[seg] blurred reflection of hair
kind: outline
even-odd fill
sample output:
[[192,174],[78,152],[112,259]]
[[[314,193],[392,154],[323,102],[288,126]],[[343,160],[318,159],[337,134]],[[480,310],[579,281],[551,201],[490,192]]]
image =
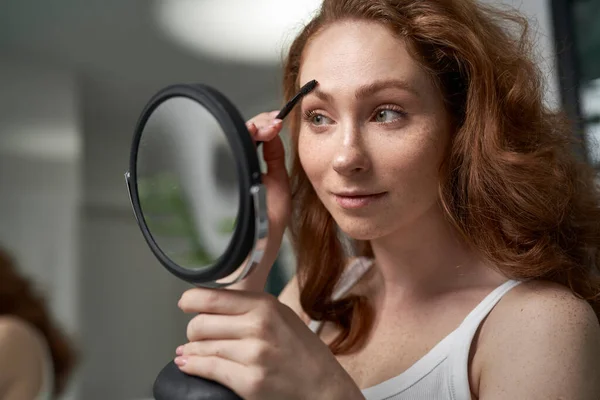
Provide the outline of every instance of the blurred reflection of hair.
[[51,316],[43,298],[36,293],[32,284],[18,272],[16,265],[9,255],[0,249],[0,397],[4,400],[22,400],[29,399],[44,400],[53,398],[64,390],[70,373],[75,363],[75,355],[71,344]]

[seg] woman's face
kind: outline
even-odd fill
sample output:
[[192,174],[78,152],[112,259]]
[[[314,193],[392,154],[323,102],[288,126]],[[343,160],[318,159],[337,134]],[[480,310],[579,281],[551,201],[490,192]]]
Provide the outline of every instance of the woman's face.
[[315,78],[319,83],[316,89],[304,98],[301,105],[302,121],[298,141],[300,161],[318,196],[343,231],[353,239],[368,240],[376,239],[417,223],[419,218],[437,206],[439,175],[439,168],[449,137],[449,120],[445,110],[441,94],[429,77],[410,56],[403,41],[393,36],[385,26],[371,22],[348,21],[333,24],[314,37],[305,50],[300,75],[300,85]]

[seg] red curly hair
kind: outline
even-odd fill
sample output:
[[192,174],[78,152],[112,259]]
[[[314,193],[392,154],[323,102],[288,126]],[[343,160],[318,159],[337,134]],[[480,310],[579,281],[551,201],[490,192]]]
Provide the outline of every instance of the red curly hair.
[[13,261],[5,252],[0,249],[0,315],[9,315],[22,319],[37,328],[44,337],[49,348],[52,359],[54,371],[54,394],[58,395],[64,390],[70,373],[75,363],[75,353],[68,340],[52,319],[43,299],[35,293],[33,286],[29,281],[19,274]]
[[[485,6],[474,0],[325,0],[319,13],[294,40],[285,63],[283,85],[286,99],[292,97],[300,87],[298,80],[304,50],[311,39],[329,25],[342,20],[366,20],[382,24],[405,42],[411,55],[430,75],[443,95],[448,113],[453,119],[453,134],[440,174],[439,195],[445,214],[459,233],[508,279],[547,279],[570,288],[574,294],[590,302],[596,313],[600,316],[600,206],[600,199],[594,171],[573,153],[573,135],[564,116],[552,112],[543,104],[543,76],[534,61],[527,20],[518,14]],[[328,300],[346,264],[347,256],[339,239],[336,224],[318,198],[300,164],[297,147],[300,117],[297,109],[290,119],[294,154],[291,176],[295,215],[291,220],[290,232],[297,256],[301,306],[311,318],[334,322],[342,331],[330,345],[334,354],[347,353],[361,346],[372,324],[373,312],[365,297],[355,296],[333,302]],[[357,243],[358,255],[373,256],[368,242]],[[520,28],[522,33],[516,36],[509,26]]]

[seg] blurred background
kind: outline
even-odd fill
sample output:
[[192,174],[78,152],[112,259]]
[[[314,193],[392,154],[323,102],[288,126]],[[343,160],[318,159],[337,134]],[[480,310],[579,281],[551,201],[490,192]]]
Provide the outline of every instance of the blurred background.
[[[111,400],[150,398],[153,379],[184,339],[187,318],[175,306],[183,290],[190,287],[165,271],[151,254],[133,217],[123,177],[128,165],[133,129],[142,108],[153,93],[170,83],[200,82],[216,87],[235,103],[245,118],[281,107],[281,59],[290,38],[318,5],[319,1],[283,0],[182,0],[162,1],[140,0],[0,0],[0,245],[15,257],[22,272],[33,280],[63,329],[72,337],[81,358],[64,399]],[[541,65],[547,75],[546,101],[551,108],[565,110],[572,118],[576,133],[582,140],[580,156],[598,165],[600,159],[600,0],[506,0],[501,2],[521,9],[532,21]],[[294,270],[294,258],[285,246],[267,289],[276,294]]]

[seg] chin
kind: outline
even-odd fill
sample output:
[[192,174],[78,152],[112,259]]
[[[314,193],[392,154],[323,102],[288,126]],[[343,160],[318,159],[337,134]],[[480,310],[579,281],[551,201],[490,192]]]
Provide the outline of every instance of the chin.
[[350,221],[344,220],[336,221],[340,230],[347,236],[353,240],[368,241],[377,239],[387,235],[393,230],[390,226],[383,226],[371,220],[356,220]]

